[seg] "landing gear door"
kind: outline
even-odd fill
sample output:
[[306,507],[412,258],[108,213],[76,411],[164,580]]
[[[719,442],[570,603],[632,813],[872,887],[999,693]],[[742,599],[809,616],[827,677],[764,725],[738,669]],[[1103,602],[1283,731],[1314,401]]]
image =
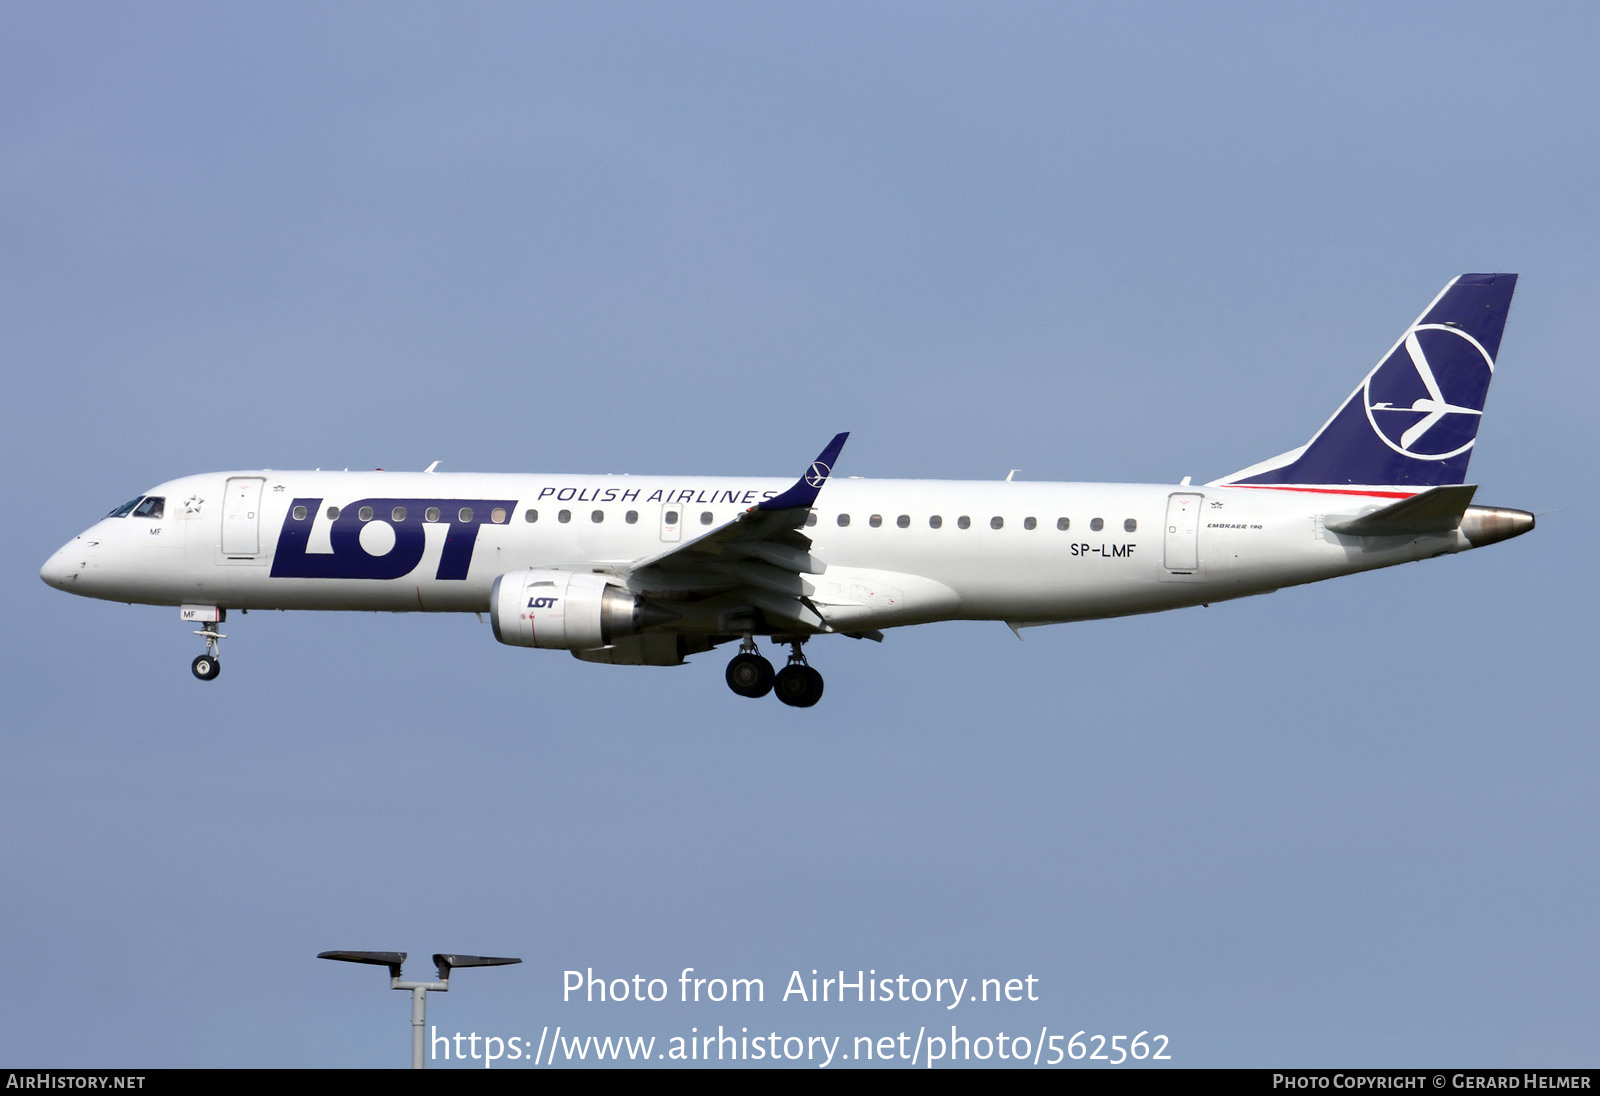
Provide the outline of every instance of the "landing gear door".
[[231,559],[252,558],[260,554],[260,508],[264,479],[259,477],[234,477],[227,480],[223,504],[221,545],[223,556]]
[[1196,493],[1173,493],[1169,498],[1164,529],[1164,563],[1166,571],[1173,576],[1193,576],[1199,571],[1198,548],[1199,517],[1204,496]]

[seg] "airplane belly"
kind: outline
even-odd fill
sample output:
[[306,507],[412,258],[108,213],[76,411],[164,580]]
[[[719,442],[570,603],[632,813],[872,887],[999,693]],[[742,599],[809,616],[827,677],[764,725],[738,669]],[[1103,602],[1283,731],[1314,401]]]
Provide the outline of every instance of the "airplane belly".
[[959,614],[962,598],[944,583],[918,575],[862,568],[830,567],[824,575],[810,577],[814,590],[811,599],[828,623],[837,629],[893,627],[950,618]]
[[1202,533],[1202,550],[1207,562],[1209,583],[1218,599],[1244,596],[1426,558],[1460,549],[1454,533],[1384,537],[1341,535],[1325,528],[1318,515],[1303,510],[1276,514],[1264,509],[1235,521],[1211,522]]
[[448,582],[408,577],[386,580],[294,579],[272,578],[258,571],[247,573],[216,568],[211,581],[197,585],[198,601],[230,607],[256,609],[403,612],[487,612],[491,579]]
[[1026,557],[967,559],[959,568],[947,567],[935,571],[932,577],[951,588],[959,598],[958,618],[1020,622],[1049,622],[1096,618],[1125,612],[1142,613],[1196,602],[1197,587],[1162,582],[1160,544],[1145,552],[1146,543],[1133,538],[1113,540],[1076,538],[1051,545],[1049,552],[1030,552]]

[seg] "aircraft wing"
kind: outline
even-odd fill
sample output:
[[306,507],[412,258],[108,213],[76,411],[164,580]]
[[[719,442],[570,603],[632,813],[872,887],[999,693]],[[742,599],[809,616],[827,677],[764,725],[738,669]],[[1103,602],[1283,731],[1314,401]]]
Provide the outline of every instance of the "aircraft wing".
[[818,494],[826,482],[849,434],[838,433],[792,486],[784,492],[745,511],[736,518],[696,538],[658,554],[636,560],[620,569],[630,588],[644,596],[667,601],[730,594],[767,614],[770,619],[791,622],[806,630],[831,630],[809,597],[812,588],[803,575],[822,573],[827,565],[810,554],[812,542],[802,531]]

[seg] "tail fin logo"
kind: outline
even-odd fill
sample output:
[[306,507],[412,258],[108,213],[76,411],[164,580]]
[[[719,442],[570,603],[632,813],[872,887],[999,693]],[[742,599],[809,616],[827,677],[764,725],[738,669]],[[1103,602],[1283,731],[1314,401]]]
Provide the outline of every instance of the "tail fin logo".
[[805,475],[804,480],[807,485],[814,488],[820,488],[826,481],[831,472],[829,465],[818,461],[812,464]]
[[1374,432],[1390,449],[1412,459],[1434,461],[1456,457],[1472,449],[1494,365],[1490,354],[1475,338],[1453,325],[1431,323],[1415,326],[1382,364],[1368,378],[1364,387],[1365,412]]

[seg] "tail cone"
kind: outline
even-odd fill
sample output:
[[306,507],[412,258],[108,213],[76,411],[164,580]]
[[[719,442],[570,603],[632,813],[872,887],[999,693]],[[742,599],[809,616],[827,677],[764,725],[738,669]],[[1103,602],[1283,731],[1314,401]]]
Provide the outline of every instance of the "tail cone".
[[1473,506],[1468,508],[1464,514],[1459,528],[1474,548],[1483,546],[1516,537],[1532,530],[1535,524],[1535,515],[1529,512],[1515,509]]

